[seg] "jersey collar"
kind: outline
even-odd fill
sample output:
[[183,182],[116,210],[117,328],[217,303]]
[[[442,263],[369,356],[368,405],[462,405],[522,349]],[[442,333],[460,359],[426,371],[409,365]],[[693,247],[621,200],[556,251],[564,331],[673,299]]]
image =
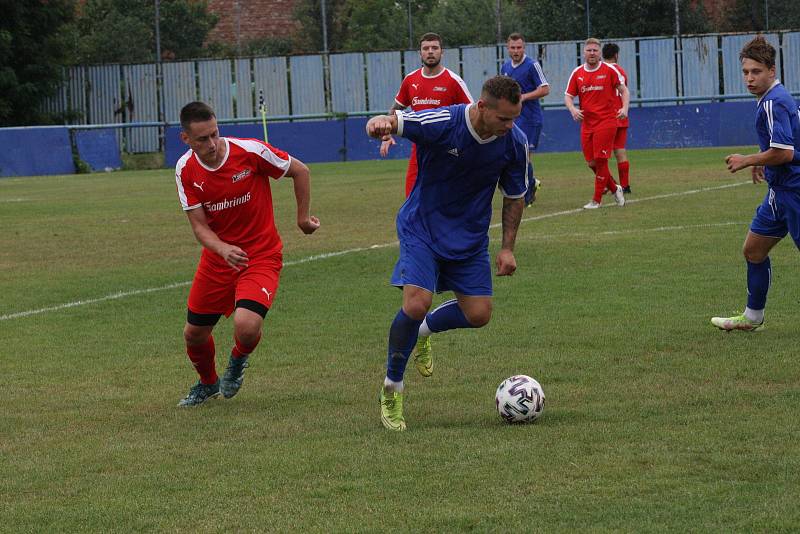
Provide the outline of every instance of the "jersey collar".
[[469,131],[473,138],[480,144],[486,144],[491,142],[498,138],[496,135],[486,139],[482,139],[477,133],[474,129],[470,119],[469,113],[471,108],[476,105],[475,103],[465,106],[464,110],[466,123]]
[[603,63],[602,61],[599,61],[597,67],[593,69],[592,69],[589,68],[586,62],[582,65],[585,71],[588,72],[594,72],[598,70],[602,67]]
[[780,80],[776,79],[774,82],[767,91],[763,94],[761,98],[758,99],[757,104],[760,104],[762,101],[771,91],[773,89],[779,84],[780,84]]
[[211,172],[214,172],[218,170],[223,166],[224,166],[230,154],[230,144],[227,139],[228,138],[223,137],[222,139],[225,144],[226,153],[221,163],[215,168],[209,167],[195,154],[195,157],[201,167]]
[[432,75],[426,75],[424,71],[424,67],[420,69],[420,73],[423,78],[429,79],[433,79],[438,77],[442,75],[447,69],[445,66],[438,74]]
[[528,55],[524,54],[519,63],[514,63],[513,59],[511,62],[511,64],[512,68],[516,68],[523,64],[525,61]]

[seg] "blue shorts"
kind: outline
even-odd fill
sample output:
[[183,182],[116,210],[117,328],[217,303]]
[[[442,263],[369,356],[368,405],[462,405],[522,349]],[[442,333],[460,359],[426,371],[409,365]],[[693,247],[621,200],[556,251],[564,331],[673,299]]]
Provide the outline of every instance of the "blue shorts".
[[770,188],[762,203],[757,208],[749,230],[756,234],[768,237],[782,238],[789,234],[800,249],[800,191],[794,190],[774,190]]
[[466,259],[460,260],[451,260],[440,257],[424,243],[413,238],[400,240],[400,255],[391,278],[391,284],[400,288],[407,284],[425,289],[434,294],[449,290],[468,296],[492,296],[492,274],[488,250],[484,250]]
[[528,140],[528,148],[529,152],[537,150],[542,127],[542,123],[535,124],[531,123],[518,123],[517,125],[525,134]]

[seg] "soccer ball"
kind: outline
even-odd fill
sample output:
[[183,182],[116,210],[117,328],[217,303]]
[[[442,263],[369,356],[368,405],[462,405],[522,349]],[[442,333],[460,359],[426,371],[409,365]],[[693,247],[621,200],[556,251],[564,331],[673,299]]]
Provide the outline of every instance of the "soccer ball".
[[498,412],[501,418],[511,424],[532,422],[539,418],[543,412],[545,405],[545,395],[541,386],[537,380],[525,375],[515,375],[503,381],[497,389],[495,399]]

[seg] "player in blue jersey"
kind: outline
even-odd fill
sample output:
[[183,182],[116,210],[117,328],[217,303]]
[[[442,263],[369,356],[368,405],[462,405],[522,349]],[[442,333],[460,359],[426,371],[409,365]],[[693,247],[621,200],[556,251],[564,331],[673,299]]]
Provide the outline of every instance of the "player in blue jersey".
[[713,325],[723,330],[759,331],[764,326],[764,311],[771,279],[770,250],[789,233],[796,244],[800,248],[800,161],[794,156],[800,148],[800,112],[794,98],[776,78],[775,62],[776,50],[760,35],[748,42],[740,53],[744,81],[749,92],[758,97],[756,123],[760,153],[748,155],[732,154],[725,159],[730,173],[752,166],[752,177],[754,184],[766,180],[769,189],[761,205],[757,208],[743,247],[743,253],[747,263],[747,304],[743,314],[731,317],[715,317],[711,319]]
[[[381,419],[386,428],[400,431],[406,428],[402,407],[405,367],[416,345],[415,364],[422,376],[432,375],[429,335],[458,328],[480,328],[489,322],[492,310],[492,279],[488,245],[493,195],[498,186],[503,195],[502,222],[502,243],[495,262],[497,276],[513,275],[517,267],[513,249],[524,206],[524,197],[528,184],[527,139],[513,121],[521,114],[520,87],[512,78],[497,76],[485,81],[479,101],[420,112],[397,112],[393,115],[374,117],[367,122],[367,135],[382,140],[395,133],[418,144],[418,177],[410,195],[399,211],[396,222],[401,251],[390,282],[403,290],[402,308],[397,312],[389,332],[387,373],[380,395]],[[429,313],[434,292],[453,291],[456,298],[445,302]]]
[[[500,71],[502,75],[509,76],[518,82],[521,88],[522,113],[515,123],[527,136],[531,165],[533,164],[533,155],[537,148],[543,123],[543,115],[539,100],[549,94],[550,88],[539,62],[526,55],[524,37],[519,33],[511,33],[507,41],[507,49],[510,57],[503,64]],[[529,189],[525,197],[526,205],[530,206],[535,200],[540,181],[531,175]]]

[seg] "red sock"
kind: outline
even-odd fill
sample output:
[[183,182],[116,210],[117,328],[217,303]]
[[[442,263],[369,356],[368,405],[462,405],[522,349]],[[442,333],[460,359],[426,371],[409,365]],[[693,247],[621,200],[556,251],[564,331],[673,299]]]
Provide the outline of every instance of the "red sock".
[[209,336],[208,340],[204,343],[199,345],[187,345],[187,353],[191,361],[199,375],[201,383],[209,385],[215,383],[218,379],[215,367],[215,346],[213,336]]
[[235,358],[239,358],[247,356],[253,352],[260,341],[261,337],[260,333],[254,344],[251,346],[244,345],[235,335],[234,337],[235,345],[232,351],[232,356]]
[[630,165],[628,160],[624,162],[618,162],[618,171],[620,180],[620,184],[624,187],[629,187],[629,167]]
[[595,189],[593,197],[593,202],[601,203],[603,193],[605,189],[606,185],[605,179],[599,175],[595,175]]

